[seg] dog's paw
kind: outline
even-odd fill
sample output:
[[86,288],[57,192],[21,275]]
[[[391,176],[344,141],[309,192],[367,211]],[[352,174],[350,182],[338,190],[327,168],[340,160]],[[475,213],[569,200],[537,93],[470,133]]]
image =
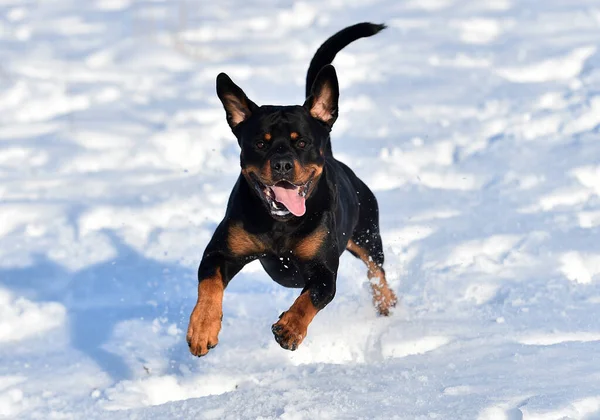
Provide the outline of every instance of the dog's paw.
[[377,293],[373,292],[373,298],[374,304],[380,316],[389,316],[392,308],[396,306],[398,300],[394,292],[390,288],[386,287],[387,288],[377,290]]
[[209,350],[217,346],[218,342],[218,337],[221,327],[222,313],[215,313],[215,311],[208,311],[197,305],[196,305],[191,315],[186,338],[191,352],[195,356],[201,357],[207,354]]
[[293,312],[288,311],[283,313],[280,317],[279,321],[272,326],[272,331],[277,342],[282,348],[293,351],[296,350],[306,336],[308,327],[302,318]]

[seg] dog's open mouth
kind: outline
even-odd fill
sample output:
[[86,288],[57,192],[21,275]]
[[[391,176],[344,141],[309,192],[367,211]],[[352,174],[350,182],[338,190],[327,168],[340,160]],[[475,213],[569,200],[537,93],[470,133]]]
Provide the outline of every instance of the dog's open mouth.
[[263,197],[272,215],[283,217],[289,216],[291,214],[298,217],[303,216],[306,211],[306,195],[312,182],[312,178],[306,183],[298,186],[287,181],[280,181],[273,185],[269,186],[264,184],[254,177],[257,189]]

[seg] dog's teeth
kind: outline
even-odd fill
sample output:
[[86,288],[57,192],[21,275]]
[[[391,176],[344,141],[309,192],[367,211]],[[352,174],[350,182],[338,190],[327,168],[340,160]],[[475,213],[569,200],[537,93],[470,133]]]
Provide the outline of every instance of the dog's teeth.
[[272,215],[273,214],[277,216],[287,216],[290,212],[286,210],[275,210],[277,211],[272,211]]

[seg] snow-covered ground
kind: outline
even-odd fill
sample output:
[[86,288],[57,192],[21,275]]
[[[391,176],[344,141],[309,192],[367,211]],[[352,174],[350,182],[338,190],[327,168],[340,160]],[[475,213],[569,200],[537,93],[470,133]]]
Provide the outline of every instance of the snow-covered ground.
[[[0,0],[0,418],[134,419],[203,418],[552,419],[600,419],[600,2],[596,0],[376,0],[365,1],[161,0]],[[201,360],[190,356],[184,336],[196,291],[195,272],[202,252],[223,212],[238,171],[238,150],[214,91],[214,76],[224,70],[259,104],[302,103],[305,71],[317,46],[340,28],[364,20],[387,23],[389,28],[375,37],[355,42],[335,59],[341,86],[340,116],[333,133],[334,152],[373,188],[380,201],[387,273],[403,303],[391,318],[377,318],[372,308],[363,265],[349,255],[342,258],[336,299],[311,323],[308,337],[297,352],[281,350],[269,328],[299,292],[274,284],[256,263],[237,276],[225,293],[225,316],[219,346]]]

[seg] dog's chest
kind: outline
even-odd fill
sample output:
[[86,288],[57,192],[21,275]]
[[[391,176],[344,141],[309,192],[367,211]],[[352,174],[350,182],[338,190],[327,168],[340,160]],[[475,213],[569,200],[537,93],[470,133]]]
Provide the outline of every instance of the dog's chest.
[[305,279],[300,270],[299,271],[298,259],[288,252],[287,255],[280,255],[268,254],[259,259],[260,262],[267,273],[274,281],[285,287],[299,288],[305,286]]
[[289,258],[293,256],[295,244],[299,241],[290,235],[282,232],[276,232],[267,236],[266,241],[265,240],[269,253],[277,257],[285,258]]
[[309,231],[301,233],[291,233],[283,229],[273,231],[267,240],[269,249],[274,256],[285,258],[290,258],[302,260],[308,260],[312,259],[316,256],[327,236],[329,232],[324,226],[319,226]]

